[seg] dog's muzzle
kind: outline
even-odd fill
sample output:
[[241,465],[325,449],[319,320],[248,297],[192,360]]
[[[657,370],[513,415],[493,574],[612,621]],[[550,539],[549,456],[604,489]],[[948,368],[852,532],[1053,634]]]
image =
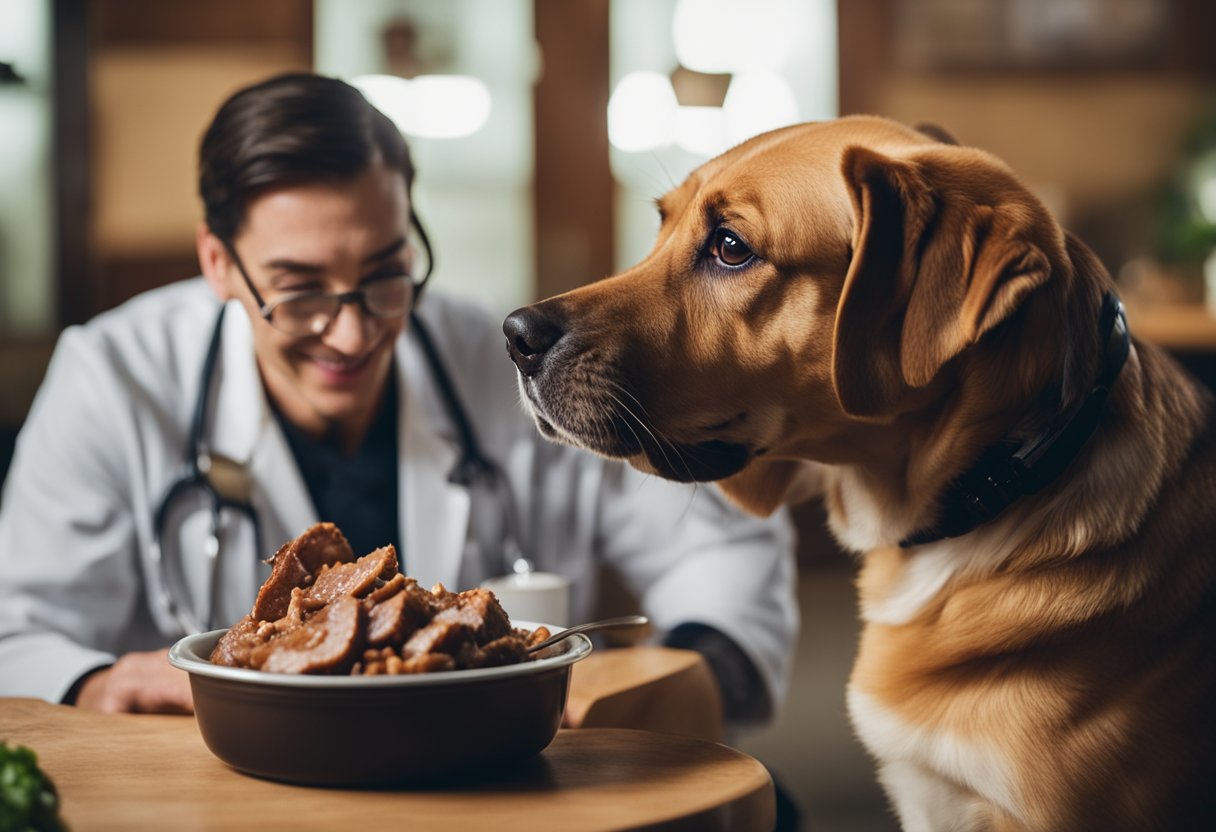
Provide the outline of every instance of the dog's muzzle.
[[669,479],[686,482],[717,480],[740,471],[752,455],[746,445],[714,439],[689,442],[660,439],[661,431],[643,418],[646,410],[642,400],[626,391],[636,388],[616,365],[586,360],[586,354],[567,336],[563,309],[550,301],[518,309],[506,318],[503,325],[507,351],[520,373],[520,385],[533,417],[544,436],[611,457],[629,459],[634,464]]

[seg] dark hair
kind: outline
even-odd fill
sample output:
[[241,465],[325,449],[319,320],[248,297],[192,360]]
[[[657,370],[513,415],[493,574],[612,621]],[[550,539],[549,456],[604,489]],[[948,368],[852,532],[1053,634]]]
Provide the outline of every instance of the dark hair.
[[[306,73],[282,74],[237,91],[221,105],[204,135],[199,149],[199,189],[209,230],[229,245],[242,227],[249,202],[267,189],[334,179],[352,179],[377,162],[401,172],[409,194],[415,173],[407,144],[397,127],[353,86],[337,79]],[[426,250],[429,277],[432,256],[426,236],[411,206],[410,218]]]

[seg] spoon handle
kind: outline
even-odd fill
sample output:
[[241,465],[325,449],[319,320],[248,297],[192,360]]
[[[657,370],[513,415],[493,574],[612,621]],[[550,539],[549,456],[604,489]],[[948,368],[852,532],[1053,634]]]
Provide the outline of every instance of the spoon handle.
[[594,630],[616,628],[644,626],[650,622],[646,616],[638,615],[626,616],[585,623],[567,628],[553,635],[528,649],[526,653],[532,653],[552,645],[572,635]]

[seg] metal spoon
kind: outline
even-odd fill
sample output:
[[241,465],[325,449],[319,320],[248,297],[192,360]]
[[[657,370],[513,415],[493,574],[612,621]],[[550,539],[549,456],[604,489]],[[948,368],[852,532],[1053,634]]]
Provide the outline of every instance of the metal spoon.
[[638,615],[626,616],[585,623],[567,628],[528,648],[525,653],[533,653],[559,642],[572,635],[594,630],[616,628],[644,626],[650,622],[646,616]]

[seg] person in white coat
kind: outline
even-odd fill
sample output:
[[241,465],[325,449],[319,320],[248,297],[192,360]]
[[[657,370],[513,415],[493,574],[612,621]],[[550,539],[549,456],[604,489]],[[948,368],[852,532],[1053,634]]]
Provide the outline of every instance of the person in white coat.
[[0,696],[31,696],[110,711],[190,711],[187,678],[165,661],[165,647],[186,632],[229,626],[248,612],[276,548],[319,519],[337,522],[358,555],[391,541],[399,548],[403,571],[422,582],[462,589],[510,570],[516,557],[571,579],[571,619],[593,614],[599,565],[615,567],[668,643],[703,650],[721,683],[728,715],[740,721],[765,719],[784,696],[797,624],[791,530],[786,517],[758,520],[729,507],[713,487],[676,485],[541,438],[519,404],[499,325],[476,307],[422,289],[415,239],[428,248],[410,204],[413,167],[401,134],[351,86],[319,75],[279,76],[238,92],[219,109],[200,146],[200,192],[206,213],[196,238],[203,276],[148,292],[62,335],[18,442],[0,501]]

